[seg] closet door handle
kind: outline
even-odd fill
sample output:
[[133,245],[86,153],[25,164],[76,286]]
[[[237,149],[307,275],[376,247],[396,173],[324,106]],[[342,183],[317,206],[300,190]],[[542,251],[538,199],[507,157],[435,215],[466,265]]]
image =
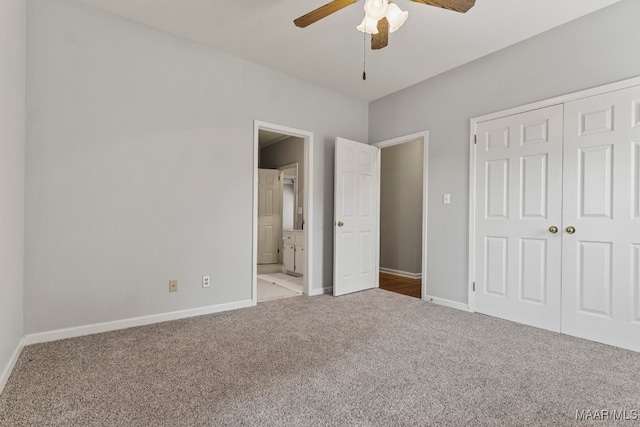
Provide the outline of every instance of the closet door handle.
[[552,226],[549,228],[549,232],[553,233],[554,234],[558,232],[558,227],[554,226]]
[[569,234],[573,234],[577,231],[576,230],[573,226],[569,226],[566,228],[566,232]]

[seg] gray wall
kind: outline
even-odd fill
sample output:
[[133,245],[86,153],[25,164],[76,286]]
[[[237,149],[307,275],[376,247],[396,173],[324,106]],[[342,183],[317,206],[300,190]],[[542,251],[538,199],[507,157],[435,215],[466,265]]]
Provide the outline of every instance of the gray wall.
[[[280,167],[298,162],[298,207],[304,207],[304,179],[305,175],[304,160],[304,139],[296,137],[292,137],[271,145],[259,150],[260,167],[267,169],[276,169]],[[295,221],[297,229],[300,229],[305,215],[304,210],[302,215],[296,214]]]
[[0,390],[3,376],[23,334],[23,263],[24,217],[25,95],[26,16],[26,8],[23,0],[1,0],[0,5],[0,171]]
[[[332,285],[333,154],[336,135],[358,140],[368,140],[367,104],[251,63],[69,0],[28,0],[28,115],[25,264],[25,331],[30,333],[245,300],[251,298],[253,169],[253,119],[314,131],[315,243],[313,279],[315,288]],[[212,274],[212,288],[201,288],[201,275]],[[179,292],[168,293],[168,280],[179,279]]]
[[[626,0],[577,20],[376,101],[370,104],[369,123],[370,142],[375,142],[428,129],[430,133],[429,146],[428,292],[432,296],[463,302],[467,301],[469,162],[469,119],[476,116],[640,75],[639,29],[637,20],[640,15],[640,0]],[[442,205],[442,193],[451,193],[451,205]]]
[[414,141],[381,149],[380,228],[380,267],[411,273],[421,273],[422,267],[421,257],[422,251],[423,152],[423,140]]

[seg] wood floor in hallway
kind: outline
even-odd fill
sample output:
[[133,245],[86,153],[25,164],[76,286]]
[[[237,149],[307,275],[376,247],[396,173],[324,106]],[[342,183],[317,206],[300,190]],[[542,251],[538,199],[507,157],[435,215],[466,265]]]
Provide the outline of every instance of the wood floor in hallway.
[[381,272],[380,273],[379,288],[417,298],[421,298],[421,279],[412,279]]

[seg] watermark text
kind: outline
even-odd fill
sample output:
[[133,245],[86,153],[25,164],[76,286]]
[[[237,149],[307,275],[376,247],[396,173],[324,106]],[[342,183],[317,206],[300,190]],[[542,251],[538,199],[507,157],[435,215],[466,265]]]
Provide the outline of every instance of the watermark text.
[[615,409],[610,410],[606,409],[588,410],[576,410],[576,420],[583,421],[636,421],[640,420],[640,410],[635,409],[631,410],[623,409],[619,410]]

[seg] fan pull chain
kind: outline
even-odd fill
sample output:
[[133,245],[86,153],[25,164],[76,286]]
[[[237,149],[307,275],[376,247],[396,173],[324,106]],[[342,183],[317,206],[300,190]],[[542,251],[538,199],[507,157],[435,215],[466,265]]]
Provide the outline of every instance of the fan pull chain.
[[363,70],[362,77],[363,81],[366,81],[366,35],[367,37],[366,28],[366,21],[365,24],[365,32],[363,32]]

